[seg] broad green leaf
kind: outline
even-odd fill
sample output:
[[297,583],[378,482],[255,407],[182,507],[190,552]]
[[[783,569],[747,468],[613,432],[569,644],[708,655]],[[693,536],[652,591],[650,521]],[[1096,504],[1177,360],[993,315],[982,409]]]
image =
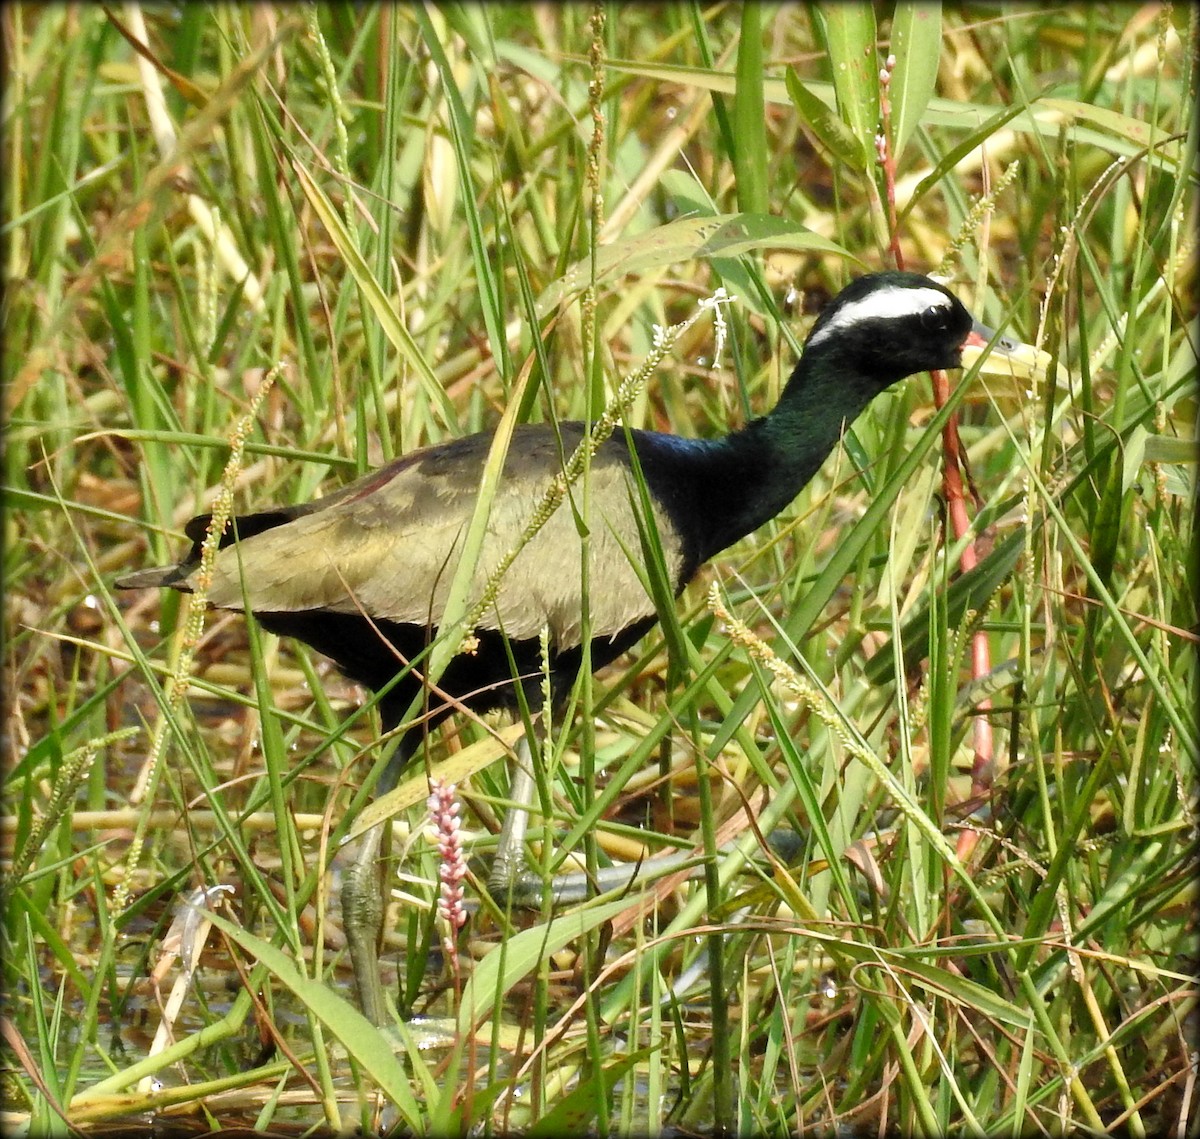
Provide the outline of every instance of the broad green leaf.
[[527,1139],[551,1139],[558,1136],[591,1134],[597,1097],[609,1099],[617,1083],[634,1069],[647,1061],[654,1049],[646,1048],[608,1061],[588,1080],[579,1084],[525,1132]]
[[1190,500],[1194,494],[1194,484],[1186,468],[1180,465],[1170,464],[1163,464],[1161,468],[1164,484],[1164,488],[1167,493]]
[[[1020,133],[1038,133],[1049,139],[1058,139],[1064,122],[1074,123],[1072,139],[1079,144],[1093,145],[1111,154],[1129,157],[1140,154],[1145,148],[1145,143],[1130,140],[1145,137],[1148,127],[1145,121],[1071,100],[1040,98],[1015,111],[1009,106],[1000,113],[1011,118],[1010,129]],[[606,62],[609,69],[727,94],[734,94],[737,79],[731,74],[701,68],[658,64],[649,65],[627,60],[611,59]],[[929,101],[922,119],[926,126],[972,131],[997,116],[997,106],[942,98],[934,98]],[[1179,140],[1162,138],[1155,150],[1156,157],[1169,165],[1178,165],[1182,152]],[[792,100],[785,79],[764,81],[765,101],[786,104]],[[830,108],[839,105],[833,84],[810,81],[805,86]],[[866,141],[869,146],[874,132],[873,125]],[[1132,125],[1136,128],[1131,133],[1122,129]],[[1193,169],[1188,172],[1194,179],[1197,172]]]
[[355,1062],[393,1102],[409,1127],[418,1132],[423,1131],[423,1114],[411,1090],[409,1076],[389,1045],[386,1036],[366,1019],[359,1010],[324,984],[301,973],[292,960],[277,947],[251,933],[219,914],[209,913],[205,916],[233,941],[263,965],[301,1001],[307,1010],[317,1017],[339,1041]]
[[524,724],[519,722],[501,728],[435,764],[429,773],[424,769],[402,782],[392,790],[376,799],[358,815],[345,840],[350,841],[403,810],[425,800],[429,793],[430,779],[435,778],[446,784],[457,784],[509,753],[524,732]]
[[896,60],[890,84],[892,138],[891,143],[894,159],[899,160],[913,131],[921,119],[935,88],[941,44],[941,3],[909,1],[896,6],[891,29],[891,50]]
[[733,215],[728,217],[718,231],[709,236],[696,252],[697,257],[731,257],[765,248],[799,250],[817,250],[849,257],[854,256],[838,244],[811,231],[789,219],[766,215]]
[[1200,461],[1200,456],[1197,452],[1194,440],[1155,434],[1148,434],[1144,443],[1144,459],[1148,462],[1183,464],[1194,464]]
[[[739,213],[684,217],[644,233],[602,246],[597,253],[596,280],[597,285],[628,275],[700,258],[729,257],[762,249],[812,250],[848,257],[853,256],[835,242],[821,236],[792,221],[772,216]],[[542,320],[582,291],[589,279],[590,261],[585,258],[572,266],[555,282],[543,290],[537,301],[537,316]]]
[[859,169],[868,170],[875,158],[873,141],[879,126],[879,61],[876,46],[876,27],[873,9],[867,4],[827,3],[819,7],[832,70],[839,114],[849,127],[860,149]]
[[793,68],[789,67],[784,75],[788,93],[794,106],[819,140],[837,160],[849,166],[860,167],[862,158],[861,149],[851,131],[827,103],[810,90],[800,79]]
[[1140,424],[1133,431],[1125,448],[1122,485],[1124,490],[1129,490],[1140,480],[1149,477],[1149,472],[1144,471],[1145,464],[1157,464],[1157,469],[1162,478],[1163,488],[1167,493],[1183,497],[1191,497],[1193,481],[1189,471],[1200,459],[1192,439],[1148,433]]
[[1161,145],[1167,137],[1165,132],[1144,120],[1103,107],[1068,99],[1049,97],[1039,100],[1037,106],[1049,116],[1061,116],[1061,120],[1088,122],[1106,133],[1140,147],[1149,147],[1156,139]]
[[459,1013],[459,1031],[465,1034],[471,1032],[478,1017],[488,1015],[494,1006],[496,992],[509,992],[514,984],[534,969],[545,958],[637,904],[638,899],[635,894],[596,904],[590,903],[552,919],[549,923],[520,931],[507,939],[502,947],[494,950],[480,961],[464,988]]

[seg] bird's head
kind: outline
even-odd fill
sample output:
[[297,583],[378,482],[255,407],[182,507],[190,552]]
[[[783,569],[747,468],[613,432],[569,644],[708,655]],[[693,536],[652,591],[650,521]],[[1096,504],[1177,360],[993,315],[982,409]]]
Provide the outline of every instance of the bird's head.
[[804,356],[812,369],[823,365],[870,379],[881,390],[916,372],[961,367],[963,348],[969,344],[985,345],[991,332],[974,321],[970,313],[949,290],[929,278],[915,273],[890,271],[867,275],[854,280],[823,311],[806,340]]

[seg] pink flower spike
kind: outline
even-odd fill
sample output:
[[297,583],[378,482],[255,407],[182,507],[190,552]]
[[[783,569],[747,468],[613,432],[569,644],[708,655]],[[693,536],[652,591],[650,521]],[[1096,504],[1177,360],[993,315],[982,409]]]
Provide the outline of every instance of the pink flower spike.
[[430,835],[437,843],[441,862],[439,873],[441,888],[438,911],[451,927],[452,934],[446,937],[446,950],[453,954],[454,948],[452,933],[462,928],[467,919],[462,883],[467,873],[461,833],[460,805],[456,798],[456,787],[433,779],[427,802],[431,822]]

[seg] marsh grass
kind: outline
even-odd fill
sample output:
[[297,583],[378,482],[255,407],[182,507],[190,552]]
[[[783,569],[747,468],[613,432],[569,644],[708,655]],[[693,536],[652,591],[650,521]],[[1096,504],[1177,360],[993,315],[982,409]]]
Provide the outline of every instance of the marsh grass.
[[[1195,762],[1195,28],[1190,10],[1093,4],[1011,9],[902,7],[880,24],[865,6],[590,8],[513,5],[473,7],[6,7],[4,855],[5,1122],[43,1133],[149,1117],[301,1128],[657,1131],[665,1126],[779,1133],[850,1126],[1021,1134],[1085,1128],[1185,1134],[1196,1120]],[[773,404],[813,312],[855,272],[890,264],[897,247],[910,268],[945,271],[980,318],[1044,349],[1053,363],[1033,380],[983,367],[937,412],[922,378],[878,399],[792,509],[708,567],[632,655],[576,689],[569,715],[546,727],[456,718],[391,799],[396,894],[386,959],[402,1021],[382,1034],[357,1014],[333,896],[338,846],[365,827],[379,753],[375,712],[320,657],[233,616],[208,614],[190,663],[184,654],[187,603],[175,596],[114,594],[116,572],[176,559],[183,523],[231,485],[237,511],[308,500],[414,447],[527,420],[598,419],[654,350],[656,329],[685,322],[720,285],[737,296],[719,369],[711,319],[697,320],[628,401],[620,421],[690,435],[718,434]],[[544,822],[533,854],[548,873],[570,852],[590,867],[674,847],[695,850],[704,877],[533,916],[502,913],[487,898],[447,955],[423,810],[428,775],[459,784],[474,852],[486,856],[507,791],[504,759],[521,729],[535,739]],[[946,523],[941,427],[954,413],[968,460],[972,534],[959,538]],[[876,154],[880,68],[889,51],[894,211]],[[228,438],[278,366],[235,463]],[[183,900],[216,883],[235,886],[232,904],[188,908]],[[160,1048],[149,1042],[181,977],[181,1003]],[[761,857],[772,830],[797,836],[786,856]],[[980,564],[959,572],[968,539]]]

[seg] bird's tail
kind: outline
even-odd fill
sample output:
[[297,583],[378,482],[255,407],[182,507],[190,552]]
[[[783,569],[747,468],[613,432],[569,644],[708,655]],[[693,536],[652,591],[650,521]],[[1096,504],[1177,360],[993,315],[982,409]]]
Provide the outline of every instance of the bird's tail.
[[134,589],[171,587],[187,592],[192,591],[187,579],[191,567],[178,566],[156,567],[141,570],[118,578],[114,583],[118,589]]

